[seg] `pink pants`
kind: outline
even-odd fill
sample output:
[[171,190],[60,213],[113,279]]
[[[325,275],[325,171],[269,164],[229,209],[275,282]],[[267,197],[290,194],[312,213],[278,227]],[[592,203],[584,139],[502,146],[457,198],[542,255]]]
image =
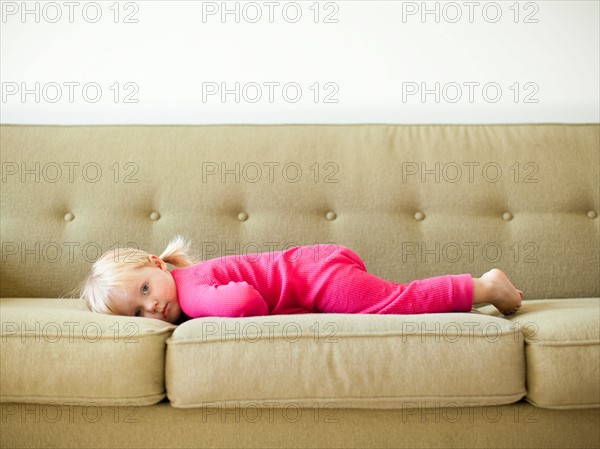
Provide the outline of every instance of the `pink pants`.
[[473,302],[473,282],[470,274],[448,275],[413,281],[407,284],[401,284],[385,280],[367,272],[365,265],[358,255],[347,248],[335,255],[336,263],[327,276],[327,288],[321,289],[319,295],[314,298],[313,304],[317,312],[328,313],[404,314],[412,314],[454,312],[471,312]]

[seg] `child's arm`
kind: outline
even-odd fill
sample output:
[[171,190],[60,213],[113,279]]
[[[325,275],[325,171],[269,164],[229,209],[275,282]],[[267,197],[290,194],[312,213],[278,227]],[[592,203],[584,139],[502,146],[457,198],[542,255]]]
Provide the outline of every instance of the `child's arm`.
[[269,314],[268,305],[257,290],[245,281],[239,282],[230,281],[227,285],[201,285],[197,286],[197,294],[192,300],[184,301],[180,304],[184,313],[192,318],[210,316],[231,317],[263,316]]

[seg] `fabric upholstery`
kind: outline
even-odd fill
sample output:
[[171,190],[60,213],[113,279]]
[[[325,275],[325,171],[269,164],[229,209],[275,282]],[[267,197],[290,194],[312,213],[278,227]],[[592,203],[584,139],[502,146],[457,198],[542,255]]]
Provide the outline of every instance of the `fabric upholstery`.
[[[445,313],[441,314],[397,315],[312,314],[238,318],[198,318],[180,325],[167,341],[166,384],[168,397],[174,407],[198,407],[210,402],[245,405],[273,401],[298,403],[301,407],[333,402],[341,407],[362,408],[394,408],[443,405],[451,402],[460,406],[517,403],[525,394],[525,358],[522,335],[509,321],[476,313]],[[494,372],[497,380],[491,382],[479,373],[483,370]]]
[[[514,329],[519,329],[525,338],[527,385],[526,400],[539,407],[560,409],[577,408],[600,408],[600,298],[572,298],[548,300],[525,301],[519,313],[508,318]],[[493,306],[483,306],[478,311],[495,316],[501,315]]]
[[372,449],[391,448],[422,449],[451,447],[463,449],[499,448],[514,449],[567,448],[595,448],[600,438],[600,409],[580,410],[554,410],[537,408],[523,401],[508,405],[460,408],[454,407],[391,409],[350,409],[333,406],[301,408],[291,402],[287,409],[273,407],[260,409],[252,405],[226,408],[214,403],[204,408],[181,409],[164,402],[148,407],[132,407],[58,406],[5,403],[0,404],[0,415],[5,418],[1,427],[11,430],[0,432],[0,446],[4,448],[38,448],[55,447],[79,449],[83,447],[97,448],[112,447],[137,449],[141,447],[226,449],[235,448],[363,448]]
[[0,298],[1,338],[0,379],[0,401],[46,404],[80,404],[93,402],[98,405],[149,405],[158,403],[165,397],[164,378],[164,363],[165,341],[176,326],[154,319],[95,314],[82,308],[82,304],[75,299],[37,298]]

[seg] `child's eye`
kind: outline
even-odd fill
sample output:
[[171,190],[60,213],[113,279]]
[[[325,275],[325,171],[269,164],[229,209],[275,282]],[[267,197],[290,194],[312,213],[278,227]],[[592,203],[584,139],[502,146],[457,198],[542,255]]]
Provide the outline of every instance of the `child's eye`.
[[147,283],[143,284],[142,288],[142,292],[143,294],[147,293],[148,289],[148,287],[149,287]]
[[140,309],[136,309],[134,312],[134,317],[140,317],[141,315]]

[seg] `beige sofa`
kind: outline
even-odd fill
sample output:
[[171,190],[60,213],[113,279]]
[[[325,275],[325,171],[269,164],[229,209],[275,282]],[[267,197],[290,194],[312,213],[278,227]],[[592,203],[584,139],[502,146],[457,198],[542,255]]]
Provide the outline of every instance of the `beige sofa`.
[[[1,126],[2,191],[1,196],[1,447],[132,448],[230,448],[419,447],[492,448],[600,447],[599,125],[530,124],[526,125],[437,125]],[[494,267],[502,268],[525,294],[521,312],[507,319],[488,304],[466,313],[403,315],[313,314],[238,318],[197,318],[177,326],[153,319],[92,314],[76,299],[63,298],[84,278],[97,255],[126,243],[159,254],[175,234],[187,235],[204,260],[231,253],[250,258],[250,254],[322,242],[348,246],[361,255],[370,273],[399,282],[447,274],[471,273],[475,278]]]

